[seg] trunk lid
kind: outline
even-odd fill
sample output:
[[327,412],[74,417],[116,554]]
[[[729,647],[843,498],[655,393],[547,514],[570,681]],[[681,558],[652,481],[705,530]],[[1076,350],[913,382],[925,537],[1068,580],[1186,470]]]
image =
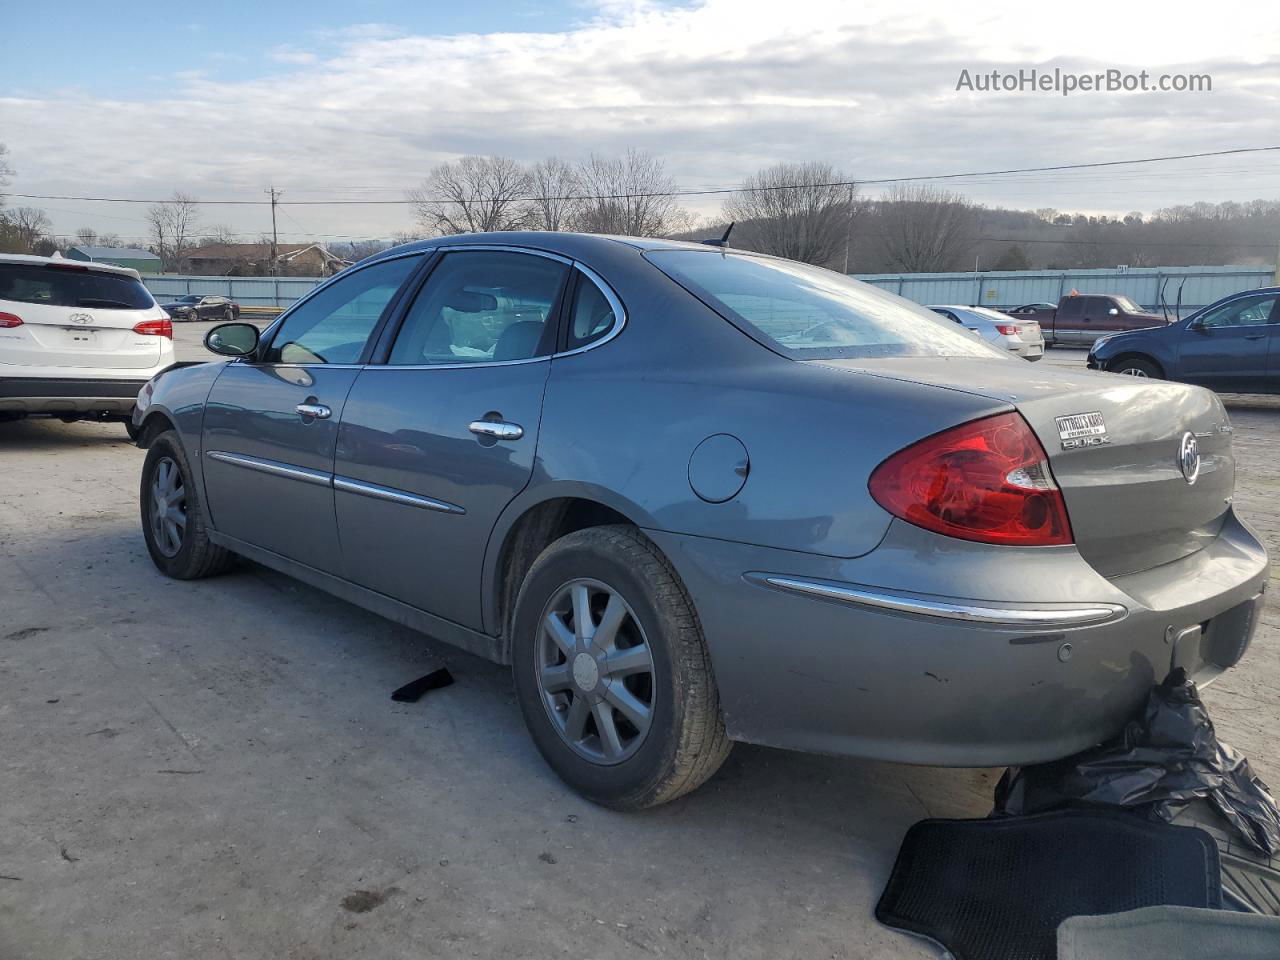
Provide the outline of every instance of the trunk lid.
[[[1168,563],[1198,551],[1218,535],[1233,496],[1235,469],[1228,416],[1217,396],[1201,388],[1164,381],[1140,380],[1103,373],[1034,367],[1019,360],[1001,361],[924,358],[916,359],[813,361],[880,376],[938,386],[1007,402],[1022,414],[1042,443],[1067,506],[1075,541],[1082,556],[1105,577],[1116,577]],[[1198,470],[1193,470],[1190,450],[1186,472],[1182,466],[1185,442],[1198,454]]]

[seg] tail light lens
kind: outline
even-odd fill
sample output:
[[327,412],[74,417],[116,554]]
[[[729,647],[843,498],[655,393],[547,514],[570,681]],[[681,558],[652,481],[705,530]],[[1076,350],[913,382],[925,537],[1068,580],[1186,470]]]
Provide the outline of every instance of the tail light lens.
[[14,314],[6,312],[0,312],[0,329],[5,329],[14,328],[23,325],[23,320],[18,316]]
[[886,459],[872,474],[868,485],[872,497],[891,514],[925,529],[960,539],[997,544],[1035,546],[1071,544],[1073,539],[1064,499],[1052,476],[1045,451],[1023,418],[1018,413],[1006,413],[967,423],[924,439]]
[[138,334],[159,336],[173,339],[172,321],[167,317],[163,319],[148,320],[139,322],[133,327],[133,331]]
[[1022,328],[1017,325],[996,324],[995,327],[1000,334],[1009,336],[1018,335],[1022,332]]

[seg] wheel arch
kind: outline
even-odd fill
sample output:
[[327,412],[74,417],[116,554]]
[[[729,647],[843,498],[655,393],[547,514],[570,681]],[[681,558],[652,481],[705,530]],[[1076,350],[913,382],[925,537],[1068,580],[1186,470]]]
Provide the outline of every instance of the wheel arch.
[[176,430],[177,426],[173,419],[165,411],[159,410],[150,411],[145,417],[137,435],[136,445],[144,449],[148,448],[157,436],[168,430]]
[[637,506],[601,491],[571,484],[548,489],[535,499],[513,502],[498,520],[486,549],[482,588],[483,623],[486,633],[500,638],[504,662],[509,659],[510,621],[519,587],[537,556],[554,541],[577,530],[603,525],[624,524],[641,528],[652,523],[646,512]]

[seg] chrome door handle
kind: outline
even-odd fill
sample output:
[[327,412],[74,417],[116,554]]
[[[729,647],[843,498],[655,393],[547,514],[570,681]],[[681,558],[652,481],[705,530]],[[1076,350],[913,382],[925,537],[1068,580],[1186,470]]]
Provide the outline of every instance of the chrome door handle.
[[523,437],[524,433],[522,426],[514,423],[502,421],[479,420],[470,422],[468,429],[474,434],[499,440],[517,440]]
[[331,417],[332,411],[328,406],[322,404],[302,403],[296,406],[295,409],[298,414],[305,417],[313,417],[317,419],[327,419]]

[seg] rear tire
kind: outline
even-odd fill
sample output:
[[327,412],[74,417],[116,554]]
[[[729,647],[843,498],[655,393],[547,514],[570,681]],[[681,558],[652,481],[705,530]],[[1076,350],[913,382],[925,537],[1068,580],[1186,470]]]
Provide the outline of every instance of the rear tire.
[[140,435],[140,431],[133,424],[131,420],[122,421],[124,428],[131,442],[136,443]]
[[1142,378],[1159,379],[1162,375],[1154,363],[1139,357],[1127,357],[1113,363],[1109,370],[1116,373]]
[[[717,771],[732,748],[723,723],[710,657],[690,598],[668,561],[642,533],[628,526],[603,526],[572,532],[547,547],[530,568],[517,597],[512,625],[512,663],[517,696],[530,734],[546,761],[567,784],[592,801],[618,810],[636,810],[663,804],[697,788]],[[557,642],[551,619],[554,615],[565,629]],[[587,625],[579,625],[577,610],[585,610]]]
[[203,578],[224,572],[234,561],[234,555],[209,541],[208,514],[197,486],[191,481],[192,471],[177,433],[171,430],[160,434],[150,444],[143,466],[140,490],[140,509],[145,541],[153,563],[164,575],[183,580]]

